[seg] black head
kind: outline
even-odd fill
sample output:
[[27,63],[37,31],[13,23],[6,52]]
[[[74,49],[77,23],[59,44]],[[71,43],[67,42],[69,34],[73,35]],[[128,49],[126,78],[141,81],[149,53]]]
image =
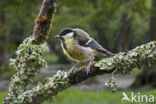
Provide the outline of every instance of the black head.
[[72,28],[66,28],[62,29],[59,35],[59,36],[63,36],[69,33],[73,32]]
[[63,37],[69,33],[74,32],[72,28],[65,28],[63,29],[62,29],[60,33],[56,36],[55,37],[55,38],[64,39]]

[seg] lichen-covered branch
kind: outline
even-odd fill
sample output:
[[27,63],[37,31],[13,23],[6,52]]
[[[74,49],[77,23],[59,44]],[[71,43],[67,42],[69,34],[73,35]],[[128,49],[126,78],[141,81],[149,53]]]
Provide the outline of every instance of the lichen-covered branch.
[[69,84],[69,80],[67,76],[67,73],[65,72],[58,71],[57,74],[50,78],[48,78],[45,80],[39,83],[38,83],[37,87],[32,89],[33,90],[29,90],[25,92],[19,96],[18,95],[17,101],[18,99],[18,103],[15,104],[40,104],[45,100],[51,98],[53,96],[57,95],[57,93],[69,87],[70,83]]
[[13,65],[16,70],[15,69],[15,73],[11,79],[11,82],[9,88],[8,97],[4,100],[4,104],[21,104],[23,103],[19,103],[19,99],[17,99],[19,95],[20,95],[28,89],[28,85],[30,84],[31,80],[31,78],[35,76],[35,74],[40,72],[40,68],[46,66],[46,62],[43,58],[42,60],[42,55],[47,52],[49,50],[45,42],[48,36],[48,32],[51,26],[51,22],[53,18],[55,11],[57,0],[43,0],[43,2],[39,13],[36,20],[35,21],[35,25],[34,30],[32,36],[24,40],[23,42],[18,48],[16,52],[17,57],[15,59],[11,59],[11,65]]
[[52,25],[51,23],[54,17],[53,14],[54,16],[56,5],[57,7],[57,0],[43,0],[41,8],[39,13],[36,19],[35,20],[35,26],[33,32],[33,36],[35,39],[31,42],[34,44],[40,44],[45,42],[48,37],[48,32],[50,28]]
[[[38,104],[42,103],[45,99],[48,99],[52,97],[50,96],[54,96],[59,92],[71,86],[87,79],[94,76],[106,73],[115,73],[119,72],[126,73],[131,72],[132,68],[141,66],[143,64],[147,64],[152,65],[152,63],[156,63],[156,44],[155,42],[151,42],[144,45],[142,45],[126,53],[122,52],[110,58],[106,58],[92,65],[89,74],[87,74],[83,68],[78,69],[71,73],[58,71],[56,75],[41,82],[34,88],[30,90],[28,90],[28,86],[31,82],[31,78],[35,76],[35,74],[40,72],[40,68],[46,66],[46,62],[43,58],[42,60],[42,55],[47,52],[48,52],[48,48],[45,42],[48,36],[48,32],[51,26],[51,21],[52,21],[56,6],[56,0],[43,0],[43,1],[40,12],[35,21],[35,25],[34,29],[33,34],[32,36],[24,40],[23,42],[18,48],[16,52],[17,58],[13,59],[11,59],[11,65],[13,65],[16,70],[16,71],[12,78],[11,77],[11,82],[9,88],[8,97],[4,100],[4,104]],[[114,84],[114,80],[110,80],[109,82]]]
[[79,83],[91,77],[98,75],[115,72],[118,73],[128,73],[134,68],[139,67],[144,64],[148,64],[151,65],[155,63],[156,63],[156,43],[152,42],[145,44],[137,47],[132,50],[131,50],[126,53],[122,52],[118,54],[117,53],[114,57],[102,59],[101,61],[95,63],[95,65],[91,66],[91,70],[88,75],[83,68],[78,69],[74,72],[70,73],[58,71],[57,74],[52,77],[45,80],[37,85],[37,87],[32,89],[33,90],[28,90],[23,93],[18,97],[18,102],[19,100],[20,104],[38,104],[47,99],[51,98],[51,97],[56,95],[59,92],[71,86]]
[[88,76],[84,70],[79,70],[73,73],[69,73],[69,76],[70,82],[72,85],[80,82],[94,76],[106,73],[113,73],[111,72],[117,73],[121,73],[126,74],[130,72],[133,68],[140,67],[144,64],[146,64],[153,65],[151,64],[156,63],[156,44],[155,42],[151,42],[137,47],[131,50],[126,53],[125,52],[121,52],[117,54],[113,57],[109,58],[105,58],[100,61],[95,63],[95,65],[91,67],[91,70]]

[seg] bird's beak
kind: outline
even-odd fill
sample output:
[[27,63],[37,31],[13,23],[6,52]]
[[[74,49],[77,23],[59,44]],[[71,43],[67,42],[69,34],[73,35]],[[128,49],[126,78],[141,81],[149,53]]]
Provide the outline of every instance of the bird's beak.
[[58,35],[56,35],[55,38],[62,38]]

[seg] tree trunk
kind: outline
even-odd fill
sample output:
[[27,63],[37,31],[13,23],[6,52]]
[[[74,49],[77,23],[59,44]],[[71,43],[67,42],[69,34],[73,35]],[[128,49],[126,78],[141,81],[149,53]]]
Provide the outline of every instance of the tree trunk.
[[5,71],[7,68],[8,70],[9,58],[8,53],[7,53],[5,45],[7,44],[8,40],[8,36],[7,29],[5,25],[6,15],[4,9],[0,11],[0,23],[1,27],[0,38],[0,57],[1,55],[0,60],[0,72]]
[[108,43],[107,39],[108,40],[105,35],[105,31],[104,26],[101,26],[101,24],[94,24],[94,26],[98,34],[97,34],[99,41],[99,42],[104,48],[109,49]]
[[150,19],[149,28],[149,39],[152,40],[156,40],[156,13],[155,15],[156,7],[156,0],[153,0],[152,3],[152,7],[151,8],[152,10]]
[[128,13],[123,13],[122,15],[120,24],[119,29],[116,40],[115,46],[115,50],[116,52],[127,51],[129,50],[129,48],[131,41],[132,37],[131,36],[131,30],[132,32],[131,24],[132,18],[128,18]]
[[[147,65],[146,64],[143,68],[143,72],[137,75],[136,79],[132,85],[132,87],[136,87],[146,85],[151,85],[152,87],[156,87],[156,69],[155,71],[156,67],[156,64],[152,66],[151,67]],[[149,35],[149,40],[152,41],[152,40],[156,40],[156,14],[154,13],[156,10],[156,0],[153,0],[152,3],[151,8],[152,10],[149,23],[149,33],[148,37]]]

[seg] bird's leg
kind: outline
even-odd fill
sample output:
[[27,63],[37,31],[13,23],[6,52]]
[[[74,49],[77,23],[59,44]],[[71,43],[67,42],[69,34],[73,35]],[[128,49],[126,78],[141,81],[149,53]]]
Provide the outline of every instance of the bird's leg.
[[69,73],[73,73],[74,69],[75,71],[76,66],[78,66],[80,62],[78,62],[70,69]]
[[85,70],[87,74],[90,72],[90,68],[95,58],[94,55],[90,60],[88,65],[86,66]]

